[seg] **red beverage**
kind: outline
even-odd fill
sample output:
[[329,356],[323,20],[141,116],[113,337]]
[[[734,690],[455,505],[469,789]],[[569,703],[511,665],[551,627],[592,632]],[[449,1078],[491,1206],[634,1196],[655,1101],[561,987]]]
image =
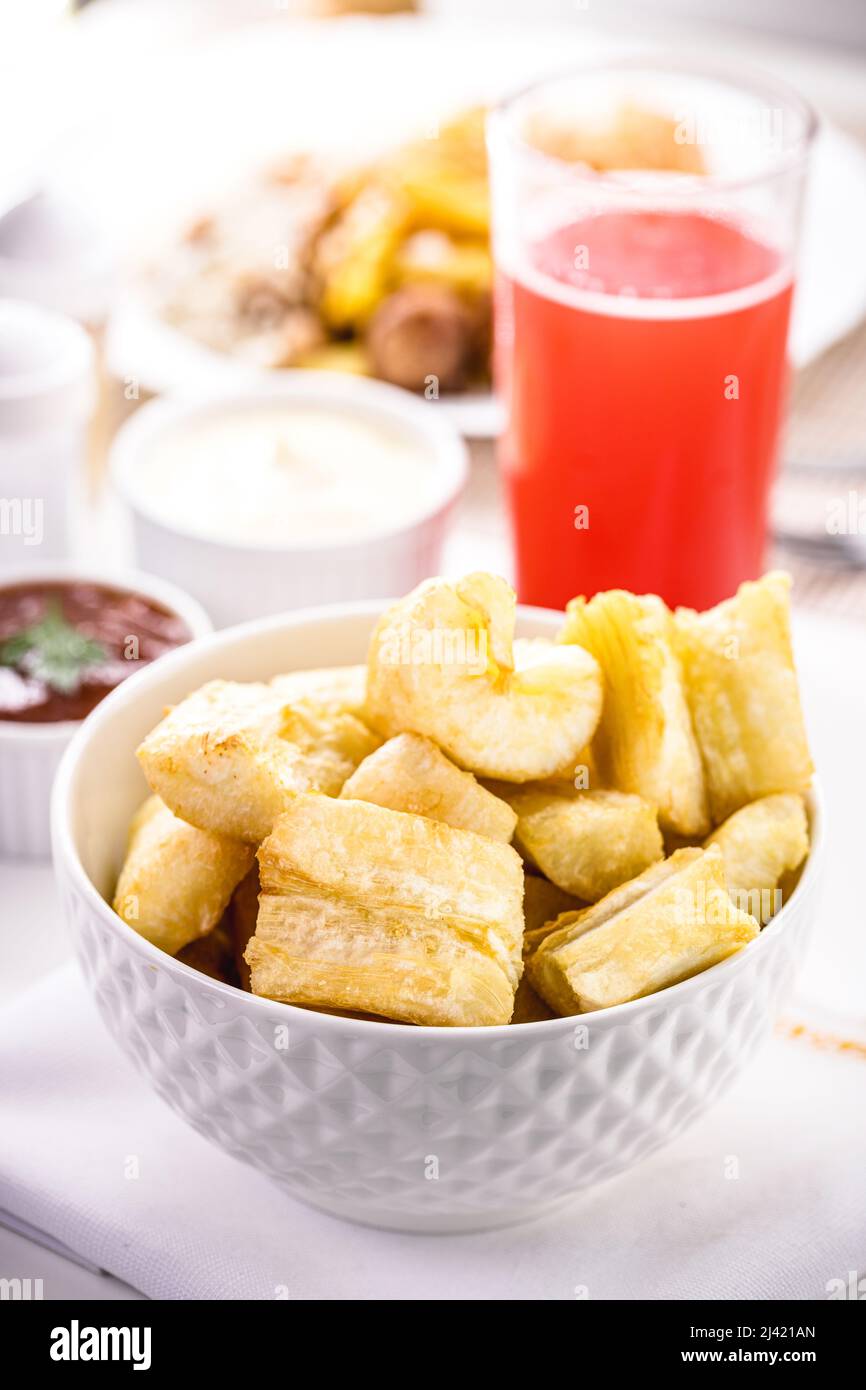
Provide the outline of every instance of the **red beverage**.
[[729,221],[692,211],[612,210],[576,222],[524,247],[520,269],[501,266],[497,294],[496,375],[509,412],[500,456],[514,527],[520,600],[557,608],[574,595],[614,587],[660,594],[670,605],[711,606],[763,569],[769,492],[773,477],[786,382],[785,351],[792,293],[791,266],[775,251]]

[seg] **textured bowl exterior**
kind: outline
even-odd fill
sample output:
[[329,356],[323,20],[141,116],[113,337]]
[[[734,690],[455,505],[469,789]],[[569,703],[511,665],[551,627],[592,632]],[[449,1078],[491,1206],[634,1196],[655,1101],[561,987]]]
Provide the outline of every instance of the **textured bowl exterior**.
[[175,964],[145,960],[117,931],[97,919],[77,893],[64,884],[64,902],[85,974],[109,1031],[164,1099],[199,1131],[228,1152],[268,1174],[294,1196],[357,1221],[408,1230],[477,1228],[533,1216],[565,1196],[635,1164],[695,1120],[741,1071],[767,1033],[792,980],[809,925],[812,892],[803,892],[766,947],[672,990],[609,1013],[501,1029],[431,1031],[337,1019],[254,1000]]
[[[55,861],[67,916],[86,978],[109,1030],[161,1096],[201,1134],[266,1174],[292,1195],[340,1216],[396,1229],[446,1231],[498,1225],[534,1216],[578,1190],[634,1165],[694,1121],[735,1078],[767,1035],[792,981],[816,915],[820,852],[820,815],[812,805],[815,848],[794,896],[756,942],[711,970],[649,998],[593,1014],[526,1025],[477,1029],[418,1028],[322,1015],[251,996],[199,974],[148,944],[114,915],[83,873],[77,847],[99,831],[98,816],[88,830],[74,824],[87,789],[74,783],[92,754],[85,731],[67,757],[53,805]],[[131,684],[102,716],[107,728],[137,697]],[[236,642],[230,633],[205,640],[222,643],[211,664],[224,670]],[[308,614],[300,645],[309,647],[315,626]],[[230,674],[247,668],[242,657]]]

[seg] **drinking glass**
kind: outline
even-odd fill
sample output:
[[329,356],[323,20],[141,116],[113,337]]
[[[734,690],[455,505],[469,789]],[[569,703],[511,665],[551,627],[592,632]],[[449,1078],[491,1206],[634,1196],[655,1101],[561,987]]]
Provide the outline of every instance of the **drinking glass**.
[[494,366],[507,417],[499,454],[515,544],[518,593],[523,602],[558,608],[572,595],[617,587],[660,594],[670,605],[711,606],[764,568],[769,503],[786,395],[786,349],[806,170],[816,119],[800,96],[773,81],[667,61],[638,59],[588,68],[535,85],[506,101],[490,117],[489,138],[496,275]]

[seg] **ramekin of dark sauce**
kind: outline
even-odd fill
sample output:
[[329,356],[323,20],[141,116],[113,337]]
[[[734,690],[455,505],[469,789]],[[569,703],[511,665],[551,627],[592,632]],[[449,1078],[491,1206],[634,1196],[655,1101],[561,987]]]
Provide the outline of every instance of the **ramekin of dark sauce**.
[[132,572],[106,578],[55,566],[51,571],[0,575],[0,855],[33,858],[49,853],[48,813],[51,783],[58,762],[78,723],[115,687],[161,656],[212,629],[206,614],[193,599],[161,580]]
[[186,621],[166,606],[142,594],[84,580],[62,582],[20,583],[0,588],[0,719],[34,723],[50,723],[83,719],[101,699],[125,679],[166,652],[186,643],[193,635]]

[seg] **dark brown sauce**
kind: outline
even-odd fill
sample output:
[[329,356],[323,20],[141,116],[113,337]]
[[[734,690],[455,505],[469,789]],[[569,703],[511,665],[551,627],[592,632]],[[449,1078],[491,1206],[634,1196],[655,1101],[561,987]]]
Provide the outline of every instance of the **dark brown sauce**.
[[[82,719],[117,685],[155,659],[189,640],[193,636],[186,623],[169,609],[143,595],[102,585],[71,580],[51,583],[23,583],[0,588],[0,720],[30,723],[47,723]],[[9,661],[9,642],[44,622],[49,615],[61,617],[76,633],[98,644],[102,651],[77,669],[73,666],[72,689],[60,689],[28,667],[26,656]]]

